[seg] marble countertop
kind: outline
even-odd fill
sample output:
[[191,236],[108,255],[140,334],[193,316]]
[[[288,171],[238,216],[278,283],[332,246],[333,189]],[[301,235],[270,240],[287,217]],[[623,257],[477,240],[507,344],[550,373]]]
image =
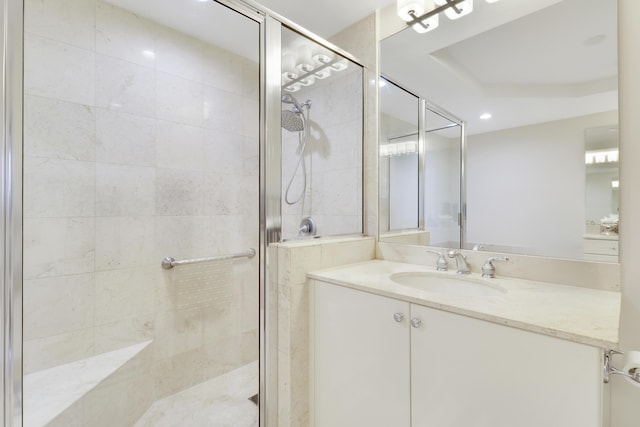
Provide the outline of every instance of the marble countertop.
[[310,278],[454,313],[605,349],[617,349],[621,296],[619,292],[607,291],[503,277],[491,279],[482,279],[479,274],[473,273],[474,279],[485,281],[488,285],[501,288],[505,291],[492,296],[458,296],[420,290],[398,284],[389,278],[392,274],[406,272],[424,272],[457,278],[456,271],[438,272],[432,267],[380,260],[366,262],[307,273]]

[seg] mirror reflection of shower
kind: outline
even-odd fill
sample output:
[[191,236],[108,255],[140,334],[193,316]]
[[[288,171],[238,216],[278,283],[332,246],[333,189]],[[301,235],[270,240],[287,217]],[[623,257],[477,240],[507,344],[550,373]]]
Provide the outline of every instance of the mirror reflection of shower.
[[[311,100],[307,100],[304,104],[300,104],[292,94],[284,94],[280,100],[285,104],[292,104],[291,109],[283,109],[281,115],[281,123],[283,128],[290,132],[298,132],[298,138],[300,150],[296,165],[286,188],[284,201],[289,205],[294,205],[303,200],[307,188],[306,165],[304,155],[308,140],[308,126],[306,126],[309,116],[309,111],[311,107]],[[303,182],[300,194],[293,199],[290,195],[292,185],[300,168]]]

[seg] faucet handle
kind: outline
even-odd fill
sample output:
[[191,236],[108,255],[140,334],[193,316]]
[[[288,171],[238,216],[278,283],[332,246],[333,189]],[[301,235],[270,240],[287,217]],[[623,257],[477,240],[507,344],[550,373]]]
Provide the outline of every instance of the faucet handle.
[[482,278],[495,278],[495,267],[493,264],[494,261],[509,261],[509,258],[506,256],[501,257],[497,257],[491,256],[493,257],[488,257],[482,267]]
[[466,260],[466,258],[464,254],[459,250],[455,249],[452,249],[447,252],[447,256],[450,258],[454,258],[459,255],[464,259]]
[[442,253],[437,251],[430,250],[426,250],[427,253],[438,255],[438,259],[436,263],[436,270],[439,271],[447,271],[448,269],[448,262]]

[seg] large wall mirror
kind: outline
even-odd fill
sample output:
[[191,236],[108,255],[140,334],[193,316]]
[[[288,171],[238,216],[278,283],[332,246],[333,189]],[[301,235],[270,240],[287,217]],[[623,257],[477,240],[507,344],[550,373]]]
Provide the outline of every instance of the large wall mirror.
[[[464,163],[452,178],[452,163],[447,167],[429,166],[440,153],[429,153],[429,114],[437,114],[423,106],[424,161],[417,172],[406,179],[425,179],[416,201],[424,204],[424,222],[413,226],[414,234],[422,235],[421,243],[433,246],[473,248],[480,247],[490,251],[585,260],[617,262],[618,215],[617,82],[617,0],[521,0],[490,3],[476,0],[473,13],[456,20],[449,20],[442,14],[439,27],[422,35],[408,28],[381,41],[381,72],[390,80],[437,107],[435,111],[446,111],[464,126],[445,128],[441,140],[458,141]],[[385,209],[385,194],[381,186],[381,241],[399,241],[388,216],[393,208]],[[457,205],[454,197],[429,203],[434,189],[461,188]],[[437,218],[450,229],[447,234],[428,219]],[[381,160],[381,183],[390,175]],[[384,91],[381,87],[381,111],[385,103]],[[382,131],[381,144],[388,144]],[[407,226],[397,230],[408,234]],[[460,211],[462,219],[453,217]]]

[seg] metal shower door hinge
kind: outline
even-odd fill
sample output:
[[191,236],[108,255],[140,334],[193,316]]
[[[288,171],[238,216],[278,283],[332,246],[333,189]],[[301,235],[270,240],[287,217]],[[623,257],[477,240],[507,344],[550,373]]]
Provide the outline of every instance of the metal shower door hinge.
[[630,380],[640,384],[640,370],[634,367],[628,370],[621,370],[614,367],[611,363],[611,359],[613,355],[622,355],[625,353],[615,350],[606,350],[604,354],[603,379],[603,383],[609,383],[611,375],[620,375]]

